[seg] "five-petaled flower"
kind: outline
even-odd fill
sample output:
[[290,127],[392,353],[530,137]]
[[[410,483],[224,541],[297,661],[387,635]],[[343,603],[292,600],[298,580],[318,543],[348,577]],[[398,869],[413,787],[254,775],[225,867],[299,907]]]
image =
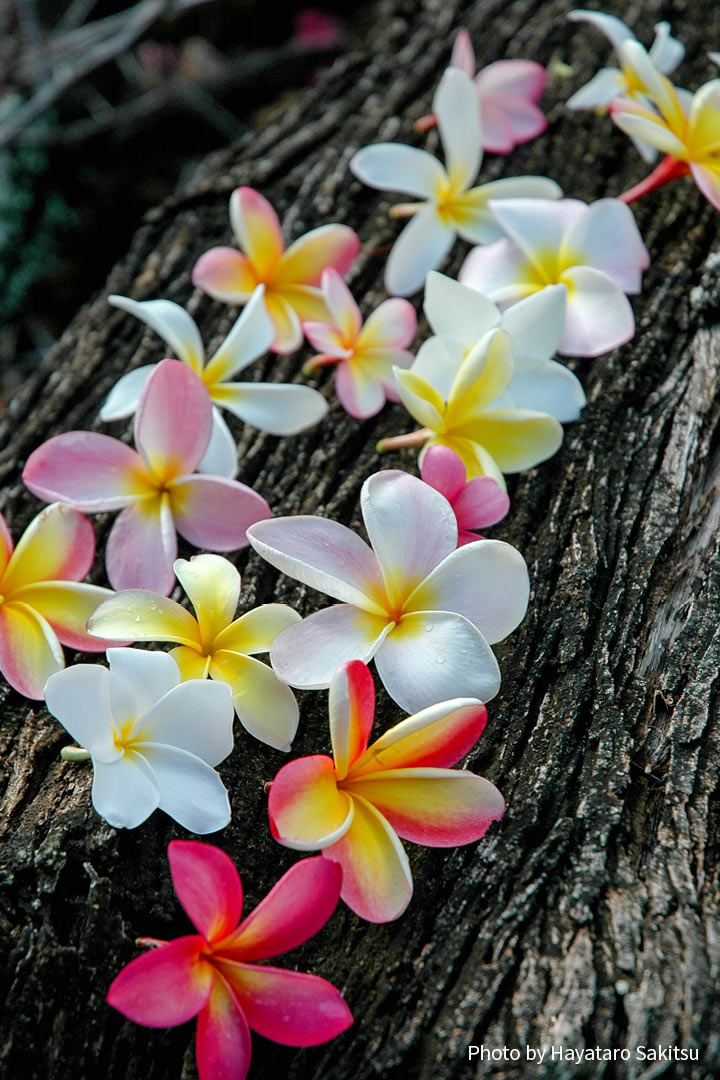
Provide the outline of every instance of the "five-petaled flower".
[[283,354],[292,353],[302,345],[302,320],[328,321],[328,313],[319,287],[323,270],[331,266],[344,276],[359,251],[360,243],[355,232],[345,225],[330,224],[311,230],[285,249],[280,223],[273,208],[260,193],[248,187],[238,187],[230,198],[231,225],[241,252],[229,247],[214,247],[198,259],[192,274],[193,283],[214,298],[232,304],[245,304],[259,284],[265,285],[264,301],[275,329],[271,350]]
[[194,472],[207,450],[212,430],[212,405],[205,385],[189,367],[175,360],[163,360],[148,379],[135,416],[134,431],[137,452],[118,440],[96,432],[73,431],[50,438],[30,455],[22,476],[27,487],[42,499],[62,501],[78,509],[94,512],[122,509],[108,537],[106,552],[107,576],[115,589],[146,588],[166,596],[174,585],[173,562],[177,553],[176,531],[191,544],[217,551],[235,550],[247,545],[246,530],[250,524],[271,515],[267,502],[250,488],[232,479]]
[[81,582],[91,567],[96,549],[91,521],[67,506],[56,504],[44,509],[28,526],[15,548],[4,517],[0,514],[0,670],[11,686],[26,697],[41,701],[45,683],[50,676],[64,668],[65,662],[61,643],[82,651],[104,651],[106,645],[101,645],[86,633],[87,619],[102,601],[112,595],[110,590]]
[[362,486],[361,509],[372,548],[351,530],[333,520],[301,515],[259,523],[247,531],[250,543],[261,556],[286,574],[341,601],[338,605],[323,609],[277,635],[269,655],[277,674],[291,685],[304,689],[327,688],[338,665],[351,660],[373,661],[390,696],[409,713],[460,694],[488,701],[498,692],[501,674],[489,644],[501,641],[519,624],[526,612],[529,590],[527,569],[521,554],[506,543],[484,539],[457,549],[458,529],[454,510],[443,496],[419,479],[401,471],[385,471],[372,475]]
[[448,447],[436,445],[429,448],[423,459],[421,467],[421,479],[443,495],[449,502],[456,517],[458,528],[458,547],[485,538],[474,531],[497,523],[504,518],[509,509],[510,499],[493,478],[485,476],[474,477],[468,480],[465,466],[457,454]]
[[412,218],[394,245],[387,262],[385,281],[388,293],[407,296],[421,288],[428,272],[444,262],[458,235],[473,243],[491,243],[503,234],[489,204],[489,200],[522,197],[557,199],[563,193],[555,182],[545,177],[529,176],[505,178],[478,186],[472,186],[480,168],[482,157],[480,121],[475,88],[469,76],[458,68],[449,68],[445,72],[432,102],[445,155],[445,167],[428,151],[397,143],[381,143],[362,148],[351,160],[350,166],[354,174],[365,183],[380,190],[406,192],[425,201],[398,205],[391,209],[391,216]]
[[252,654],[268,651],[277,633],[300,621],[300,616],[290,607],[280,604],[261,605],[235,619],[241,584],[240,574],[229,561],[217,555],[201,554],[191,560],[177,559],[173,570],[196,610],[196,618],[176,602],[142,590],[130,590],[118,593],[96,611],[88,625],[89,633],[98,637],[135,641],[162,641],[178,643],[171,653],[184,679],[203,679],[207,677],[229,684],[234,705],[242,725],[256,738],[282,751],[288,751],[298,725],[298,708],[292,690],[279,680],[271,668],[254,658]]
[[181,683],[179,669],[169,654],[125,648],[107,649],[109,669],[97,664],[78,664],[51,676],[44,689],[47,707],[90,757],[93,764],[92,802],[97,812],[115,827],[135,828],[159,808],[189,830],[203,835],[226,827],[231,817],[227,792],[214,768],[231,753],[233,709],[229,687],[195,680]]
[[304,365],[304,372],[309,373],[318,367],[337,363],[335,387],[339,400],[348,413],[357,418],[368,418],[380,411],[386,400],[398,401],[392,367],[409,367],[415,357],[407,349],[415,335],[417,324],[415,309],[408,301],[398,298],[386,300],[363,322],[359,309],[350,291],[336,270],[330,269],[323,272],[322,283],[323,295],[331,317],[331,323],[307,322],[303,324],[303,330],[310,344],[321,352]]
[[230,858],[218,848],[198,841],[171,841],[168,854],[175,893],[198,933],[171,940],[139,939],[139,943],[155,947],[129,963],[112,982],[107,997],[108,1003],[134,1022],[154,1028],[177,1026],[197,1016],[196,1057],[200,1080],[245,1080],[251,1062],[251,1029],[274,1042],[297,1047],[316,1045],[332,1039],[353,1024],[352,1014],[337,989],[321,977],[258,963],[300,946],[319,931],[335,911],[340,891],[341,867],[319,856],[306,859],[293,866],[240,924],[243,900],[241,881]]
[[[109,302],[148,324],[169,345],[174,357],[188,365],[205,383],[214,405],[212,437],[197,471],[235,477],[237,470],[237,449],[235,441],[218,409],[226,408],[240,419],[274,435],[293,435],[319,422],[327,412],[327,402],[317,391],[303,385],[254,382],[238,383],[231,380],[269,349],[276,332],[264,303],[264,286],[260,285],[222,343],[208,361],[196,322],[182,307],[168,300],[136,301],[122,296],[110,295]],[[157,365],[140,366],[122,377],[111,390],[100,412],[100,418],[105,421],[124,418],[134,413],[147,380]]]
[[395,725],[368,747],[374,717],[375,697],[373,679],[366,665],[356,661],[343,665],[333,676],[328,700],[333,757],[317,755],[296,759],[282,768],[272,782],[269,794],[269,814],[272,833],[279,842],[300,850],[322,850],[324,857],[339,862],[343,870],[341,897],[360,917],[377,923],[397,919],[410,901],[413,886],[409,865],[400,838],[432,847],[448,847],[476,842],[504,812],[504,798],[491,782],[470,772],[451,768],[471,750],[484,730],[487,717],[485,706],[476,699],[458,698],[433,705]]

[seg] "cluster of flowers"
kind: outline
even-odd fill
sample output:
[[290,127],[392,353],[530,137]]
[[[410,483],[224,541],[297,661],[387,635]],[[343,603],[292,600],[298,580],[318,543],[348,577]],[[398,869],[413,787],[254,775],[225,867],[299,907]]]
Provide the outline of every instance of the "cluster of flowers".
[[[529,581],[524,559],[512,546],[477,534],[508,513],[504,476],[535,466],[555,453],[586,402],[581,383],[554,355],[596,356],[631,339],[635,326],[628,295],[639,292],[649,257],[627,203],[668,179],[690,172],[707,198],[720,208],[720,80],[691,95],[666,79],[684,53],[663,22],[648,54],[619,19],[579,10],[570,15],[605,32],[618,53],[621,69],[605,68],[569,100],[570,108],[606,108],[649,162],[659,148],[667,155],[651,176],[623,196],[585,205],[544,177],[514,177],[476,185],[484,149],[503,154],[545,129],[538,105],[546,72],[532,61],[500,61],[477,73],[468,34],[459,32],[449,66],[417,130],[438,129],[445,164],[424,149],[392,143],[363,147],[350,162],[353,174],[375,189],[406,192],[420,201],[392,206],[392,217],[410,218],[388,258],[385,281],[390,297],[364,319],[344,279],[360,248],[358,236],[343,224],[316,228],[286,248],[277,214],[259,192],[239,187],[230,200],[230,219],[238,247],[212,248],[196,262],[192,282],[214,299],[245,308],[209,361],[194,320],[174,302],[110,297],[111,303],[151,326],[175,357],[128,372],[110,392],[99,417],[108,422],[134,415],[134,448],[105,434],[77,431],[54,436],[31,454],[22,476],[29,490],[51,504],[32,522],[16,547],[0,517],[0,668],[13,688],[42,700],[80,745],[63,750],[66,760],[93,760],[92,805],[112,826],[134,828],[158,807],[196,835],[216,832],[230,821],[230,798],[215,768],[233,751],[233,714],[251,736],[288,753],[299,722],[294,689],[328,689],[331,756],[321,753],[287,762],[268,787],[271,835],[289,848],[322,853],[297,863],[242,923],[242,884],[228,856],[210,844],[174,840],[168,851],[175,892],[198,933],[169,942],[141,939],[151,950],[128,965],[111,985],[108,1001],[132,1020],[151,1026],[175,1025],[197,1016],[197,1055],[200,1078],[247,1075],[251,1029],[293,1047],[323,1043],[348,1027],[353,1018],[337,990],[321,978],[258,963],[305,942],[327,922],[340,898],[361,918],[380,923],[398,918],[412,898],[412,877],[402,840],[439,847],[476,842],[504,812],[503,797],[491,782],[455,766],[473,749],[487,721],[486,703],[498,693],[501,675],[491,647],[515,630],[528,609]],[[402,404],[421,428],[383,441],[377,449],[420,446],[420,478],[399,470],[377,471],[362,484],[361,509],[369,543],[340,523],[314,516],[273,517],[266,499],[237,480],[237,447],[219,409],[274,435],[293,435],[320,421],[328,408],[322,393],[303,385],[236,381],[235,377],[268,350],[290,354],[305,338],[317,352],[303,371],[336,364],[336,395],[352,417],[371,418],[390,400]],[[241,577],[223,554],[249,545],[279,571],[338,601],[303,619],[286,605],[269,603],[237,615]],[[106,571],[113,590],[83,583],[95,557],[93,529],[83,512],[120,511],[107,542]],[[370,742],[376,707],[370,661],[389,695],[409,716]],[[455,282],[438,271],[458,236],[474,244]],[[433,333],[413,355],[417,315],[406,297],[424,286],[424,311]],[[107,652],[108,664],[65,665],[61,646]],[[177,557],[177,535],[206,552],[188,560]],[[173,643],[170,653],[126,647],[137,642]],[[178,580],[196,614],[168,597]]]

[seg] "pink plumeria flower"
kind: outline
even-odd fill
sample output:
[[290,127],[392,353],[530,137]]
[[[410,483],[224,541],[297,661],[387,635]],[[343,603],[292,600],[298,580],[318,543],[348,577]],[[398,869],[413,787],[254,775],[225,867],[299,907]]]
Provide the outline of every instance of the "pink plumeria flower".
[[303,323],[303,330],[310,344],[321,352],[309,361],[303,369],[306,374],[323,365],[337,364],[335,387],[340,402],[350,415],[362,419],[377,415],[387,400],[398,401],[392,367],[408,368],[415,358],[407,349],[415,335],[417,324],[415,309],[408,301],[397,298],[384,301],[364,322],[351,292],[337,271],[330,269],[323,272],[322,281],[323,294],[332,323],[309,322]]
[[[233,477],[237,474],[237,448],[235,440],[219,410],[223,407],[240,419],[274,435],[293,435],[319,422],[327,413],[327,404],[321,393],[302,385],[255,382],[237,383],[232,379],[270,349],[276,331],[264,304],[264,286],[260,285],[220,346],[207,361],[199,330],[194,320],[182,307],[168,300],[136,301],[119,295],[110,295],[109,303],[133,315],[147,324],[166,342],[175,358],[187,364],[203,381],[213,402],[213,428],[210,442],[197,471]],[[157,364],[141,366],[123,376],[111,390],[100,412],[103,422],[130,417],[136,410],[145,385]]]
[[319,932],[334,912],[340,895],[341,867],[319,856],[296,863],[241,923],[243,896],[241,880],[230,858],[217,847],[202,842],[174,840],[169,844],[168,854],[175,893],[198,933],[170,940],[138,939],[139,943],[155,947],[129,963],[112,982],[106,999],[110,1005],[135,1022],[152,1028],[173,1027],[197,1017],[196,1057],[199,1080],[245,1080],[251,1061],[251,1029],[274,1042],[297,1047],[316,1045],[334,1038],[353,1023],[352,1015],[337,989],[321,977],[258,963],[297,947]]
[[455,514],[447,500],[430,486],[404,472],[392,470],[376,473],[362,484],[361,509],[372,548],[348,528],[331,520],[308,516],[283,517],[254,525],[247,533],[254,550],[282,572],[341,601],[337,605],[323,609],[278,634],[270,648],[271,663],[280,677],[293,686],[305,689],[327,688],[337,667],[350,660],[375,661],[377,672],[390,696],[409,713],[458,695],[490,700],[500,688],[500,672],[490,645],[505,638],[523,619],[528,604],[529,586],[526,564],[518,551],[501,541],[481,540],[457,550],[458,530]]
[[[519,144],[532,140],[547,129],[547,120],[537,104],[545,89],[548,75],[542,65],[532,61],[520,60],[503,60],[492,63],[476,73],[476,61],[471,39],[467,30],[461,29],[455,38],[450,66],[458,68],[474,79],[481,120],[481,137],[484,150],[500,154],[508,154]],[[438,122],[433,114],[420,119],[415,126],[420,131],[429,129]]]
[[173,563],[177,554],[176,531],[191,544],[215,551],[231,551],[247,546],[246,529],[251,523],[270,516],[270,507],[262,497],[243,484],[229,478],[193,473],[208,448],[212,430],[212,405],[205,386],[191,369],[176,360],[162,360],[148,380],[136,411],[134,430],[137,452],[118,440],[96,432],[74,431],[52,437],[30,455],[22,476],[27,487],[41,499],[63,501],[79,510],[91,512],[122,510],[107,539],[106,570],[114,589],[144,588],[167,596],[174,585]]
[[510,177],[473,187],[482,162],[482,146],[480,120],[474,83],[460,68],[448,68],[432,100],[445,157],[445,166],[426,150],[397,143],[381,143],[362,148],[351,160],[350,167],[355,176],[370,186],[385,191],[406,192],[424,201],[398,205],[390,209],[391,216],[412,218],[392,248],[386,267],[385,282],[388,293],[407,297],[421,288],[428,272],[443,264],[458,236],[472,243],[490,243],[502,235],[502,229],[495,218],[489,202],[494,199],[532,198],[555,199],[563,195],[559,186],[549,178],[533,176]]
[[505,517],[509,509],[510,501],[508,496],[491,476],[477,476],[468,480],[465,465],[459,456],[450,448],[435,444],[429,448],[423,457],[421,465],[421,479],[443,495],[449,502],[456,517],[458,528],[458,547],[484,538],[474,531],[497,523]]
[[482,293],[503,308],[552,285],[563,284],[568,288],[564,331],[557,347],[560,354],[593,357],[615,348],[631,339],[635,330],[633,310],[625,294],[640,293],[642,272],[649,264],[649,255],[630,210],[621,200],[605,198],[588,205],[574,198],[552,202],[545,200],[519,200],[492,202],[492,210],[507,235],[492,245],[472,249],[459,273],[459,281]]
[[44,509],[28,526],[15,548],[4,518],[0,513],[0,671],[13,688],[30,699],[42,700],[44,685],[50,676],[64,668],[65,664],[61,643],[75,649],[90,652],[104,651],[107,645],[90,637],[85,629],[88,618],[102,601],[113,595],[110,590],[81,582],[92,566],[95,552],[95,542],[91,521],[67,506],[55,504]]
[[493,783],[468,771],[451,769],[472,749],[485,727],[487,712],[481,701],[461,697],[437,704],[399,722],[368,747],[375,711],[375,689],[369,670],[362,662],[354,661],[344,665],[333,675],[329,697],[330,730],[333,756],[313,755],[290,762],[279,771],[269,789],[269,814],[272,833],[280,843],[298,850],[322,850],[323,856],[342,865],[342,899],[360,917],[376,923],[394,920],[406,909],[413,892],[412,876],[401,839],[432,847],[451,847],[475,842],[483,836],[491,823],[503,817],[504,799]]
[[192,274],[193,283],[215,299],[232,304],[246,304],[259,284],[264,284],[264,301],[275,329],[275,336],[270,348],[277,353],[290,354],[300,347],[303,339],[301,323],[307,320],[328,321],[328,313],[319,287],[323,270],[331,266],[344,276],[359,251],[360,243],[355,231],[344,225],[330,224],[314,229],[297,239],[286,250],[278,217],[270,204],[260,193],[249,187],[238,187],[230,198],[230,218],[233,231],[241,252],[229,247],[214,247],[198,259]]

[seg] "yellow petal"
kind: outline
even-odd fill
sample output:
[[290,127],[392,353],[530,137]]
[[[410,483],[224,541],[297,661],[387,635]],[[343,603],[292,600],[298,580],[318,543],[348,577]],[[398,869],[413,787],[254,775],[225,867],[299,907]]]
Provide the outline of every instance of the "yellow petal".
[[395,369],[396,385],[401,400],[410,414],[422,425],[434,431],[444,431],[444,423],[443,416],[445,409],[445,403],[439,392],[425,379],[411,371]]
[[461,434],[471,438],[489,453],[504,473],[513,473],[532,467],[552,456],[562,444],[563,430],[559,422],[549,415],[520,409],[485,411],[480,419],[468,422],[461,430]]
[[511,337],[506,331],[498,329],[490,332],[472,349],[459,368],[450,392],[446,415],[446,425],[451,431],[469,417],[477,415],[500,396],[512,380],[514,368]]
[[201,554],[191,560],[177,559],[174,564],[174,571],[194,607],[200,631],[200,636],[205,652],[210,648],[218,635],[231,623],[238,605],[241,581],[239,573],[229,560],[217,554]]
[[170,655],[175,661],[180,671],[182,681],[193,679],[205,679],[208,675],[212,657],[204,655],[196,650],[186,646],[179,646],[170,651]]
[[301,621],[301,616],[291,608],[282,604],[266,604],[251,610],[234,621],[219,634],[214,643],[215,648],[247,655],[269,651],[277,634],[288,627]]
[[123,590],[99,606],[88,622],[88,631],[92,636],[108,640],[143,641],[172,641],[200,650],[202,646],[198,624],[191,614],[178,603],[147,590]]

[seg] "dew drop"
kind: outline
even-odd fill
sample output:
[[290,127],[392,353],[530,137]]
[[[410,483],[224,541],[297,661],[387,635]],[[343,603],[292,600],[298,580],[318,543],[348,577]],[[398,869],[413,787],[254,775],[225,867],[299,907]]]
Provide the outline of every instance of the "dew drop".
[[439,664],[443,664],[445,661],[445,656],[439,653],[436,657],[436,662]]
[[425,623],[424,628],[425,632],[431,632],[433,629],[433,624],[431,623]]
[[141,616],[139,615],[137,615],[133,617],[133,621],[138,624],[141,620]]

